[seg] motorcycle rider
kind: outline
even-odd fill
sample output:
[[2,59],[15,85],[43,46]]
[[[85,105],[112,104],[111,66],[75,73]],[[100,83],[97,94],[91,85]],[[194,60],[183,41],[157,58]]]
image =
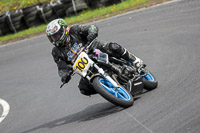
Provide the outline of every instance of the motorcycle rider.
[[[86,26],[82,25],[73,25],[70,29],[66,22],[62,19],[56,19],[52,21],[47,25],[46,32],[47,36],[51,43],[55,46],[52,50],[52,55],[57,65],[58,69],[58,73],[61,78],[62,83],[68,83],[71,78],[71,75],[73,72],[71,59],[70,50],[75,44],[80,44],[84,46],[88,44],[93,41],[92,45],[93,49],[98,49],[106,53],[111,56],[118,58],[122,58],[128,61],[133,63],[135,66],[139,67],[143,62],[143,61],[118,44],[113,42],[106,43],[98,40],[94,40],[98,35],[98,27],[94,25],[90,25]],[[81,79],[78,86],[80,90],[81,93],[88,96],[96,93],[92,86],[83,78],[81,78]]]

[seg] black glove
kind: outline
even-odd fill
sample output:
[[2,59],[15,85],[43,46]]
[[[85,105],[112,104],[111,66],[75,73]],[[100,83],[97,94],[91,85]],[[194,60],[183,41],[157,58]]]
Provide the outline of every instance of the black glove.
[[72,76],[68,73],[67,73],[63,74],[63,76],[61,77],[61,81],[64,83],[68,83],[70,81],[71,77]]
[[87,37],[88,43],[92,42],[97,36],[97,34],[95,33],[90,33]]

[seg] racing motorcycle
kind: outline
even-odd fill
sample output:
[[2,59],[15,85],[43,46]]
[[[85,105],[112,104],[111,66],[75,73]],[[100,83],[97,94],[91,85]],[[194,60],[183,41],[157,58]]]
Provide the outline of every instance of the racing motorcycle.
[[[150,91],[156,88],[158,84],[158,82],[155,77],[151,72],[146,69],[146,65],[141,65],[140,67],[136,67],[131,63],[123,59],[118,59],[114,57],[110,57],[108,54],[104,53],[97,49],[95,49],[91,54],[90,48],[94,40],[90,44],[85,47],[80,44],[75,43],[68,53],[68,58],[73,64],[73,70],[74,70],[72,75],[78,74],[86,79],[93,87],[97,93],[110,102],[114,104],[125,108],[129,107],[133,105],[134,100],[133,96],[142,93],[144,89]],[[59,87],[61,88],[66,83],[64,83]]]

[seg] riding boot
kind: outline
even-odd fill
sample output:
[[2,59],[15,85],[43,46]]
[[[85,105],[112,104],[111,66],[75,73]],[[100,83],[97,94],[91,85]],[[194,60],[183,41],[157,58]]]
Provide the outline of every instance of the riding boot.
[[136,67],[138,67],[143,64],[143,61],[139,58],[134,55],[124,48],[123,47],[124,51],[124,52],[121,56],[122,58],[128,61],[133,63]]
[[122,58],[130,62],[134,62],[136,59],[136,57],[134,55],[124,48],[123,47],[123,51],[124,51],[121,56]]

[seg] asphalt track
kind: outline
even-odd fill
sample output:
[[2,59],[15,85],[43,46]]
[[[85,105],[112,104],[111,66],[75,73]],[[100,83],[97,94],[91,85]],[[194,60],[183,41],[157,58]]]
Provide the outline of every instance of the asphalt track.
[[61,83],[57,73],[57,68],[50,54],[52,47],[45,36],[42,36],[27,40],[18,42],[15,44],[4,46],[0,48],[0,97],[8,102],[10,106],[10,111],[8,115],[0,125],[0,133],[98,133],[200,133],[200,85],[199,81],[200,75],[200,0],[182,0],[176,2],[142,10],[98,22],[95,24],[100,28],[99,37],[100,40],[118,42],[144,60],[148,67],[154,74],[157,78],[159,82],[159,87],[155,90],[144,94],[136,100],[134,106],[127,109],[123,109],[112,104],[97,95],[91,97],[87,97],[80,94],[76,84],[81,77],[76,76],[62,89],[58,89]]

